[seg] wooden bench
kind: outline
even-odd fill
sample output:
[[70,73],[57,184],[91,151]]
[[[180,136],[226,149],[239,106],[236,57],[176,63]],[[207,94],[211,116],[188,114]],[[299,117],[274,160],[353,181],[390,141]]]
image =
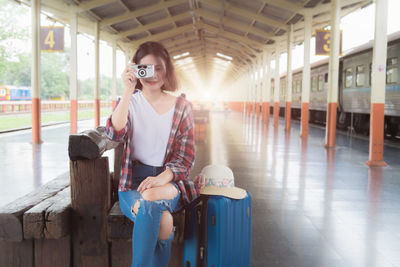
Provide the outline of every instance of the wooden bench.
[[[70,165],[70,171],[60,176],[30,193],[18,199],[6,206],[0,208],[0,266],[42,267],[52,266],[63,267],[102,267],[108,267],[131,266],[132,248],[131,241],[133,224],[122,213],[119,207],[117,187],[119,179],[120,165],[123,148],[122,144],[116,144],[104,139],[104,128],[95,133],[89,132],[70,136],[69,153],[73,155]],[[176,228],[169,266],[182,266],[183,255],[184,211],[173,215]],[[100,157],[106,149],[114,149],[114,173],[110,173],[108,157]],[[99,140],[91,141],[93,137]],[[75,150],[70,145],[76,145]]]
[[52,266],[65,267],[70,266],[71,249],[70,248],[70,226],[71,204],[69,196],[69,174],[65,173],[30,193],[16,200],[4,207],[0,208],[0,266],[44,266],[42,267]]

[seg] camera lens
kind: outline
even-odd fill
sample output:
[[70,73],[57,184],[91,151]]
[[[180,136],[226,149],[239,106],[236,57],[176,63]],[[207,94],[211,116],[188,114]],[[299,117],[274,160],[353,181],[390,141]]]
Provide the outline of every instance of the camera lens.
[[138,72],[138,74],[141,78],[142,77],[146,76],[146,71],[144,69],[140,69]]

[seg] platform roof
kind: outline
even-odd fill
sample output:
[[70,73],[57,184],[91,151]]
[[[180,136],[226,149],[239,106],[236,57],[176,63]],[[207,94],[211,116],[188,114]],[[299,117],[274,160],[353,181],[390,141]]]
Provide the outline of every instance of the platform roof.
[[[270,49],[272,53],[275,49],[275,42],[280,42],[282,52],[286,50],[286,42],[290,24],[294,24],[294,40],[296,44],[302,43],[304,38],[304,13],[312,13],[312,31],[330,25],[330,17],[331,5],[329,0],[41,0],[41,9],[51,13],[58,20],[68,24],[72,13],[78,13],[78,31],[89,34],[94,35],[95,23],[99,21],[100,29],[100,38],[110,43],[115,42],[127,54],[131,57],[138,45],[145,41],[153,40],[162,42],[174,57],[179,56],[188,51],[189,55],[176,59],[177,68],[181,70],[196,69],[201,76],[207,77],[216,66],[227,71],[223,73],[229,77],[237,77],[255,63],[255,59],[260,57],[263,50]],[[370,4],[373,0],[341,0],[341,17]],[[229,60],[217,53],[233,58]]]

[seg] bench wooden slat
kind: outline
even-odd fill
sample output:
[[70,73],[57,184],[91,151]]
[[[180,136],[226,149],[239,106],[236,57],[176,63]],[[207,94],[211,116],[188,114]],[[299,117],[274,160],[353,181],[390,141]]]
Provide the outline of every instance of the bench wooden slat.
[[35,267],[55,267],[53,266],[60,267],[71,267],[71,236],[66,236],[59,239],[34,239],[34,259]]
[[[126,218],[120,208],[118,200],[113,206],[107,217],[108,227],[108,240],[111,244],[112,251],[111,258],[112,267],[129,266],[132,258],[132,236],[133,222]],[[174,225],[176,229],[174,238],[172,242],[170,261],[168,267],[178,267],[182,266],[183,259],[184,231],[184,223],[185,215],[184,210],[173,214]]]
[[63,189],[69,185],[70,181],[69,173],[68,172],[61,175],[49,182],[28,194],[18,199],[7,205],[0,208],[0,240],[7,241],[14,241],[12,242],[22,241],[24,237],[23,234],[23,227],[22,225],[24,212],[30,209],[34,206],[46,199],[53,196]]
[[120,240],[122,239],[127,241],[131,241],[132,238],[133,222],[126,217],[122,212],[119,205],[119,201],[117,201],[112,208],[109,213],[107,218],[108,224],[108,241],[112,242],[113,241]]
[[0,241],[0,266],[4,267],[13,266],[29,267],[33,267],[33,257],[34,259],[33,252],[33,240],[24,240],[20,242],[16,242]]
[[60,238],[69,234],[71,203],[71,198],[70,187],[68,186],[60,192],[36,205],[24,213],[23,218],[24,239],[30,238],[41,239],[41,238],[56,239]]

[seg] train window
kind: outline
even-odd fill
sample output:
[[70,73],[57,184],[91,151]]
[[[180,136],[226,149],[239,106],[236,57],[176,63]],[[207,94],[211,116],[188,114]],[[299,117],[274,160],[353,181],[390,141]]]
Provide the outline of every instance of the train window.
[[317,91],[318,83],[317,76],[313,76],[311,80],[311,91],[313,92]]
[[393,58],[391,58],[387,59],[387,64],[388,68],[390,66],[397,65],[398,61],[397,57]]
[[328,73],[325,73],[324,78],[325,79],[325,83],[328,83]]
[[389,84],[397,83],[398,79],[398,68],[396,67],[390,67],[392,68],[388,68],[386,74],[386,83]]
[[372,85],[372,63],[370,63],[369,66],[369,84]]
[[299,93],[302,92],[302,81],[299,81],[299,86],[298,87],[299,89]]
[[318,91],[323,91],[324,87],[324,77],[323,75],[319,75],[318,80]]
[[292,82],[292,93],[296,93],[296,82],[294,79]]
[[6,90],[4,89],[0,89],[0,96],[5,96],[6,94]]
[[361,87],[365,85],[365,67],[362,65],[356,67],[356,85],[357,87]]
[[350,88],[352,86],[353,82],[353,73],[352,68],[347,68],[345,71],[345,86],[346,88]]
[[387,64],[386,79],[386,83],[389,84],[397,83],[398,81],[398,67],[396,66],[398,62],[397,56],[393,58],[391,58],[387,59]]
[[296,92],[299,93],[301,92],[301,82],[299,79],[296,83]]

